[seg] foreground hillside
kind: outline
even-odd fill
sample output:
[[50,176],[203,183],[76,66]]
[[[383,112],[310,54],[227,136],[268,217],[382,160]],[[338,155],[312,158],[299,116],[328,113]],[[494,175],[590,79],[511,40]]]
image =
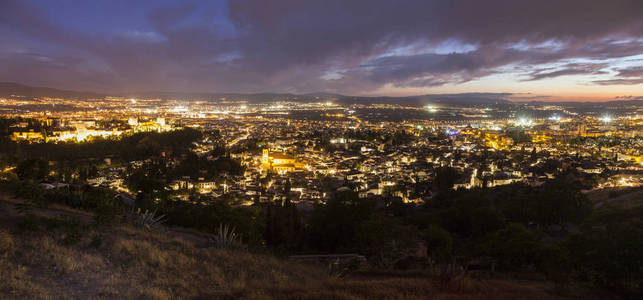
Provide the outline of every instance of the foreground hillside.
[[560,298],[549,285],[527,282],[492,280],[476,280],[461,276],[451,280],[440,280],[420,272],[360,271],[341,278],[329,275],[323,266],[307,265],[241,250],[232,251],[203,246],[197,234],[159,233],[146,231],[124,223],[98,227],[92,224],[87,213],[66,208],[24,209],[14,200],[4,198],[0,203],[0,292],[0,298],[133,298],[156,299],[182,298],[309,299],[427,299],[543,299]]

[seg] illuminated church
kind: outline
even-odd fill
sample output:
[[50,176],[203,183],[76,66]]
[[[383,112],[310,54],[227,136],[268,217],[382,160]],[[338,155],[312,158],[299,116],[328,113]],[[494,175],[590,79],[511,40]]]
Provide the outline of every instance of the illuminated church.
[[274,172],[281,173],[294,172],[297,168],[301,168],[304,166],[301,164],[296,162],[296,159],[292,156],[281,153],[270,152],[270,149],[264,149],[262,159],[262,170],[269,170]]

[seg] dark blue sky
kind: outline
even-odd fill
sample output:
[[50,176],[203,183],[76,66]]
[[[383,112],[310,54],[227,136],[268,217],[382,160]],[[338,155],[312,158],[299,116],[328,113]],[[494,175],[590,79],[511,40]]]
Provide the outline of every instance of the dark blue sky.
[[480,0],[326,0],[322,1],[304,0],[156,1],[1,0],[0,5],[0,80],[71,89],[107,91],[159,90],[174,91],[256,92],[301,92],[324,91],[351,94],[378,94],[401,95],[427,93],[502,92],[571,99],[597,99],[643,95],[643,0],[542,0],[538,1]]

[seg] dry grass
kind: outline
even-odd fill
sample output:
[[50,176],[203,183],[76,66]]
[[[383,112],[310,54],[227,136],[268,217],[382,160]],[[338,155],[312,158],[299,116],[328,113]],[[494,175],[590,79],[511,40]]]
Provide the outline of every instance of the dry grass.
[[108,229],[86,229],[80,238],[70,244],[64,227],[19,232],[17,225],[9,226],[8,220],[18,222],[25,217],[15,215],[7,216],[9,212],[6,208],[0,211],[0,298],[69,299],[125,298],[148,299],[175,299],[179,298],[228,299],[551,299],[556,297],[546,292],[546,287],[508,281],[479,281],[464,277],[448,281],[432,280],[422,272],[362,272],[343,279],[330,277],[323,268],[241,251],[231,251],[197,247],[184,239],[140,230],[126,225]]
[[33,283],[27,272],[28,268],[19,264],[15,263],[14,259],[16,255],[16,243],[14,237],[6,231],[0,229],[0,295],[17,298],[30,296],[31,297],[43,297],[45,294],[43,288]]
[[5,230],[0,230],[0,256],[7,255],[12,255],[15,251],[15,243],[12,235]]
[[[324,281],[327,277],[324,271],[311,266],[297,264],[264,255],[196,247],[186,241],[160,234],[146,232],[127,226],[105,230],[88,230],[77,243],[70,245],[64,242],[65,234],[54,230],[24,231],[11,233],[6,230],[0,230],[0,279],[0,295],[11,295],[30,298],[130,298],[151,299],[196,298],[234,298],[243,297],[251,291],[279,287],[285,288],[295,285],[306,285],[316,281]],[[101,242],[96,242],[98,235]]]

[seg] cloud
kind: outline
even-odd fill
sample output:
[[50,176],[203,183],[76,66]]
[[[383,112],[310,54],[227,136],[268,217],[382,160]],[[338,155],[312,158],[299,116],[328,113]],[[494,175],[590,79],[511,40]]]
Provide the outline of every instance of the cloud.
[[[10,44],[28,45],[21,50],[0,48],[0,64],[10,66],[14,73],[0,71],[1,80],[28,80],[46,83],[68,82],[64,87],[109,90],[240,91],[246,92],[275,91],[301,92],[322,91],[362,94],[385,86],[406,87],[427,87],[462,83],[503,72],[515,72],[529,81],[571,75],[590,74],[604,76],[605,60],[625,58],[643,53],[643,0],[544,0],[540,1],[468,0],[441,1],[437,0],[324,0],[233,0],[224,7],[212,7],[208,1],[177,2],[169,5],[150,2],[140,13],[147,27],[108,32],[68,26],[65,20],[25,1],[5,0],[0,2],[0,31]],[[596,80],[595,84],[634,84],[642,78],[618,73],[615,77]],[[26,58],[17,53],[34,53],[53,58],[48,62],[37,57]],[[17,54],[27,65],[20,71],[12,61]],[[54,65],[60,69],[55,79],[49,71]],[[592,61],[579,64],[576,60]]]
[[643,84],[643,78],[636,78],[630,79],[616,78],[618,79],[603,80],[599,80],[593,81],[593,83],[601,85],[634,85]]
[[600,85],[632,85],[643,84],[643,67],[637,66],[638,67],[625,68],[616,70],[617,74],[614,79],[602,80],[598,80],[592,82]]
[[[575,57],[591,57],[599,52],[603,57],[612,58],[624,57],[636,54],[631,43],[621,43],[619,47],[615,47],[613,41],[607,40],[586,45],[580,48],[564,47],[556,51],[552,51],[537,47],[520,50],[513,48],[490,46],[463,53],[437,54],[433,53],[414,55],[397,55],[380,57],[367,62],[355,68],[344,70],[342,80],[353,82],[361,82],[360,88],[370,83],[371,88],[388,83],[398,87],[426,87],[462,83],[502,72],[502,67],[514,65],[529,66],[520,70],[527,78],[522,81],[531,81],[570,75],[602,75],[608,73],[604,70],[610,65],[606,63],[568,63],[555,67],[538,67],[542,65],[556,63]],[[602,52],[597,50],[609,48],[611,52]]]
[[74,56],[54,55],[31,52],[14,52],[0,55],[0,81],[14,81],[41,86],[53,86],[62,88],[79,89],[99,89],[105,86],[114,86],[113,76],[102,70],[93,67],[89,68],[89,64],[82,58]]
[[573,75],[587,75],[606,74],[607,72],[602,70],[608,67],[608,64],[603,63],[601,64],[588,64],[570,63],[565,65],[560,68],[549,68],[539,69],[532,72],[527,76],[530,76],[522,81],[532,81],[545,79],[550,78],[554,78],[562,76]]
[[634,96],[631,95],[627,96],[618,96],[614,97],[614,100],[630,101],[643,100],[643,96]]
[[639,67],[634,67],[622,69],[618,69],[618,75],[616,76],[623,77],[643,77],[643,66],[637,66]]

